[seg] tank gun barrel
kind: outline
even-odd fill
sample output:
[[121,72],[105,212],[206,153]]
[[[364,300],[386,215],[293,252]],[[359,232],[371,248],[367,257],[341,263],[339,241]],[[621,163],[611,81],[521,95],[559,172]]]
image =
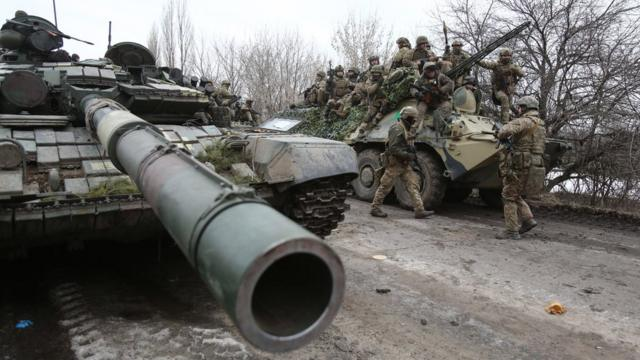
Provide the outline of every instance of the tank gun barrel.
[[453,68],[446,72],[446,75],[452,79],[455,79],[465,74],[477,63],[503,44],[516,36],[525,29],[529,27],[530,23],[528,20],[527,22],[523,23],[489,44],[489,45],[469,57]]
[[136,116],[115,101],[90,94],[81,101],[81,108],[84,113],[87,126],[94,132],[116,167],[132,178],[157,216],[209,289],[231,317],[244,337],[255,346],[268,351],[286,351],[302,346],[320,334],[333,320],[342,301],[345,283],[344,271],[340,259],[331,248],[308,231],[275,210],[258,198],[251,189],[238,187],[193,158],[190,154],[167,141],[158,128]]

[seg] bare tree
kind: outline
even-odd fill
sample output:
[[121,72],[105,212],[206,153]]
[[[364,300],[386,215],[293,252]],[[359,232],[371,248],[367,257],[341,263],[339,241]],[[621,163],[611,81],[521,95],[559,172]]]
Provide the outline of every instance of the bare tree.
[[[467,0],[455,0],[450,7],[450,15],[456,19],[457,28],[453,30],[477,50],[490,41],[492,36],[525,21],[531,21],[531,30],[520,39],[509,44],[515,49],[514,60],[522,65],[527,75],[518,85],[519,95],[536,94],[540,103],[540,112],[545,121],[548,135],[574,139],[576,149],[572,161],[549,178],[548,188],[553,188],[570,179],[570,188],[577,191],[588,190],[591,196],[590,204],[604,204],[607,198],[638,196],[638,186],[628,187],[639,182],[637,137],[640,119],[636,110],[640,105],[640,52],[636,51],[640,43],[640,26],[637,20],[638,3],[631,0],[622,0],[606,2],[599,0],[496,0],[482,12]],[[480,71],[482,80],[488,79],[486,71]]]
[[147,46],[148,48],[151,52],[156,60],[157,62],[161,53],[159,38],[158,28],[156,23],[154,23],[148,35],[147,42]]
[[159,40],[160,44],[161,63],[165,66],[172,67],[178,67],[182,69],[184,73],[189,73],[192,62],[194,38],[194,30],[188,10],[187,4],[185,0],[168,0],[164,5],[160,24],[161,36]]
[[357,16],[353,13],[350,13],[345,21],[337,26],[332,38],[332,47],[341,57],[345,66],[355,66],[361,69],[368,68],[368,57],[374,55],[380,56],[381,61],[385,61],[391,56],[391,52],[394,44],[392,37],[392,29],[385,26],[380,18],[375,14],[364,16]]

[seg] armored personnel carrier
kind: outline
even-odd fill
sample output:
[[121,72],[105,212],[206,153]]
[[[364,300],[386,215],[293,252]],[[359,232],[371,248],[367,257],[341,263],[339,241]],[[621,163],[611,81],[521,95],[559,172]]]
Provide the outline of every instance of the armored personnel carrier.
[[[436,208],[444,201],[462,201],[477,187],[480,197],[491,207],[501,207],[501,181],[498,175],[498,156],[501,149],[493,135],[497,120],[477,114],[477,102],[473,92],[463,87],[457,88],[452,97],[453,112],[446,124],[435,124],[431,114],[427,114],[422,129],[418,132],[415,144],[417,152],[417,169],[421,179],[421,193],[426,208]],[[417,75],[413,69],[402,68],[389,75],[383,86],[387,91],[390,111],[380,120],[375,128],[364,136],[360,136],[359,127],[366,113],[364,106],[353,108],[346,119],[326,118],[318,107],[295,110],[267,123],[270,127],[279,127],[284,130],[341,140],[351,145],[358,153],[358,177],[352,183],[355,194],[360,199],[372,201],[380,179],[376,175],[376,170],[381,168],[380,155],[384,150],[388,129],[398,120],[400,109],[405,106],[417,106],[417,101],[408,92]],[[496,40],[485,48],[445,73],[454,79],[468,72],[471,67],[494,50],[526,28],[530,24],[524,23]],[[550,170],[557,165],[561,157],[570,147],[567,142],[555,139],[546,139],[545,168]],[[400,180],[393,190],[401,206],[411,208],[410,197]]]
[[[319,236],[328,235],[343,218],[349,181],[357,176],[355,151],[343,143],[312,137],[244,127],[240,130],[215,127],[207,115],[209,100],[201,91],[179,85],[180,70],[156,67],[154,56],[143,46],[128,42],[116,44],[107,50],[104,59],[75,61],[61,48],[63,38],[72,38],[61,32],[46,19],[21,13],[1,27],[0,47],[5,48],[0,60],[0,248],[25,249],[33,246],[58,242],[78,243],[95,238],[141,239],[156,236],[162,229],[139,190],[111,160],[111,154],[93,135],[80,108],[80,100],[91,94],[114,100],[132,113],[154,125],[174,146],[207,162],[228,178],[254,187],[259,195],[281,212]],[[187,178],[182,186],[191,186]]]
[[[337,254],[314,234],[325,235],[342,219],[347,184],[355,175],[355,152],[343,143],[298,135],[276,134],[263,130],[239,132],[210,125],[204,113],[210,101],[201,92],[175,84],[170,74],[157,67],[150,51],[135,43],[119,43],[110,48],[100,61],[75,61],[61,49],[63,38],[69,38],[46,19],[19,12],[0,29],[0,45],[5,49],[0,59],[0,256],[51,243],[77,244],[98,239],[134,241],[156,237],[164,227],[217,300],[221,303],[244,337],[255,346],[268,351],[284,351],[300,347],[315,338],[331,323],[341,305],[345,283],[343,267]],[[229,166],[233,176],[244,178],[253,187],[239,186],[214,170],[215,166],[198,161],[195,156],[210,157],[211,149],[224,149],[224,155],[234,154]]]

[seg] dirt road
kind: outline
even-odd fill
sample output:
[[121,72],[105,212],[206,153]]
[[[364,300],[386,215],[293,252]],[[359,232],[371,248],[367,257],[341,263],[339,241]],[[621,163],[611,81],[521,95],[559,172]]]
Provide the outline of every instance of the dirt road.
[[[46,267],[19,282],[32,281],[50,301],[26,306],[16,295],[4,296],[0,327],[4,359],[41,359],[30,344],[42,342],[42,333],[58,334],[41,346],[40,352],[49,350],[59,358],[106,359],[215,359],[220,358],[257,359],[640,359],[640,235],[636,232],[588,224],[587,220],[578,224],[551,216],[541,217],[541,225],[520,241],[498,240],[492,237],[502,224],[501,213],[473,205],[457,205],[444,209],[431,219],[414,220],[411,213],[394,207],[384,207],[391,217],[384,219],[368,217],[368,204],[350,199],[351,208],[343,225],[326,240],[340,253],[347,272],[347,291],[342,309],[331,327],[318,339],[303,349],[277,356],[259,352],[245,344],[179,254],[171,251],[162,264],[132,254],[118,255],[116,265],[112,256],[84,254],[74,261],[73,268],[82,270],[64,279],[41,281],[51,271]],[[18,331],[13,328],[17,319],[32,316],[39,320],[48,310],[57,320],[57,324],[46,317],[29,329]],[[543,309],[550,301],[560,301],[569,311],[563,315],[549,315]],[[372,255],[385,255],[385,260],[372,259]],[[38,294],[38,289],[27,292],[31,297]],[[24,288],[13,283],[8,289]]]

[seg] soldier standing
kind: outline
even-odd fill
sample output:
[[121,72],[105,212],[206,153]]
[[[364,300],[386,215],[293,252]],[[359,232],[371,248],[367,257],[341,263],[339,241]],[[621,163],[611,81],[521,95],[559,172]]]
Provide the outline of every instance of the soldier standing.
[[[463,61],[469,58],[470,54],[463,50],[462,51],[463,43],[459,40],[454,40],[451,46],[452,50],[447,49],[443,55],[442,59],[449,62],[452,68],[458,65]],[[464,77],[470,73],[470,70],[455,79],[456,88],[462,86],[464,81]]]
[[502,195],[504,206],[504,213],[506,229],[495,237],[501,239],[520,239],[520,235],[534,228],[537,224],[528,205],[522,197],[527,191],[527,186],[539,187],[539,184],[528,183],[530,166],[541,166],[543,162],[545,131],[544,121],[538,115],[538,101],[532,96],[525,96],[517,101],[516,106],[519,117],[504,125],[496,135],[499,140],[511,139],[511,148],[501,152],[500,157],[499,169],[503,184]]
[[404,184],[413,201],[414,213],[414,218],[424,218],[433,214],[433,211],[425,211],[419,188],[419,177],[412,168],[412,163],[417,160],[415,148],[409,145],[407,138],[408,131],[416,120],[418,113],[414,107],[406,106],[400,112],[400,119],[389,129],[385,152],[386,162],[384,172],[380,180],[380,184],[376,191],[372,204],[370,215],[377,217],[385,217],[388,215],[380,209],[385,197],[391,190],[398,176]]
[[418,119],[410,130],[409,142],[412,143],[423,122],[426,112],[431,109],[433,110],[433,118],[435,130],[441,130],[445,121],[451,115],[451,108],[450,97],[454,87],[453,81],[447,76],[439,71],[436,63],[432,62],[427,62],[424,66],[422,76],[416,79],[411,89],[411,94],[418,99],[417,110],[419,114]]
[[435,53],[431,49],[431,47],[427,37],[422,35],[416,38],[416,46],[413,52],[412,59],[417,65],[422,62],[433,61],[433,62],[437,61],[437,57]]
[[333,79],[332,90],[331,98],[337,100],[348,94],[351,91],[350,86],[351,84],[349,80],[344,77],[344,69],[342,65],[339,65],[333,70],[335,75],[335,79]]
[[508,48],[503,48],[499,53],[499,62],[482,60],[478,63],[480,66],[493,71],[492,78],[492,87],[493,91],[492,95],[496,102],[500,105],[501,115],[500,117],[503,124],[509,123],[509,115],[512,97],[515,92],[515,86],[519,79],[525,75],[518,65],[512,63],[512,51]]
[[408,39],[404,37],[397,38],[396,44],[398,45],[398,50],[392,59],[390,70],[393,70],[400,67],[415,67],[413,60],[413,52],[411,48],[411,45]]
[[386,102],[386,96],[385,96],[382,88],[383,80],[383,74],[384,70],[382,65],[374,65],[370,71],[370,77],[364,85],[364,90],[367,96],[368,108],[367,114],[364,121],[364,126],[361,125],[359,132],[359,137],[363,136],[368,131],[374,128],[383,116],[384,109]]

